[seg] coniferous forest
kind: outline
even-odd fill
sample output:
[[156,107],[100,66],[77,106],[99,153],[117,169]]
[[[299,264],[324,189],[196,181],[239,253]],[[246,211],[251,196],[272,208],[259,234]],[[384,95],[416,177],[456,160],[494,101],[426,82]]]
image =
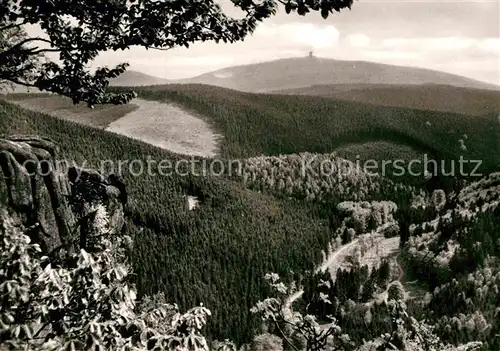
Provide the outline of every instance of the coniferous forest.
[[500,89],[498,83],[498,5],[493,2],[410,2],[334,0],[97,0],[1,0],[0,5],[0,341],[0,350],[72,351],[77,350],[272,351],[500,351]]
[[[430,178],[411,183],[398,181],[397,177],[372,176],[356,170],[343,177],[326,176],[313,172],[304,176],[298,171],[303,159],[314,158],[310,164],[313,170],[324,160],[336,161],[340,155],[326,153],[333,145],[313,145],[313,137],[293,135],[287,128],[300,110],[315,106],[309,116],[321,117],[320,111],[334,119],[336,104],[289,97],[244,94],[222,90],[216,95],[217,90],[194,86],[192,90],[156,87],[138,91],[143,97],[169,99],[211,117],[205,117],[227,135],[222,148],[227,161],[238,158],[243,161],[243,173],[213,177],[185,176],[155,177],[124,175],[131,200],[126,210],[127,232],[135,239],[131,258],[139,297],[163,292],[168,300],[186,308],[202,302],[214,312],[206,331],[210,340],[230,339],[241,345],[252,341],[259,329],[260,319],[250,312],[251,307],[270,293],[263,278],[267,272],[276,272],[286,281],[300,281],[306,291],[297,306],[321,319],[333,315],[356,344],[390,331],[390,313],[383,297],[393,280],[401,280],[397,269],[404,270],[403,290],[413,289],[406,282],[419,279],[418,295],[407,300],[407,308],[416,318],[431,321],[440,337],[451,343],[462,343],[474,340],[486,341],[486,349],[497,348],[498,314],[493,306],[498,306],[498,214],[496,209],[498,177],[493,175],[485,180],[447,178],[441,179]],[[10,134],[31,133],[48,135],[62,145],[63,157],[97,166],[100,159],[120,160],[124,154],[132,158],[167,158],[175,160],[178,156],[134,140],[20,109],[8,103],[2,103],[2,129]],[[488,118],[460,122],[460,116],[441,114],[434,116],[408,111],[408,122],[396,126],[394,143],[405,143],[416,153],[428,150],[443,158],[458,158],[462,150],[438,143],[443,133],[449,133],[447,123],[454,123],[456,134],[468,130],[470,149],[485,156],[484,172],[492,171],[497,153],[493,139],[497,129],[488,128]],[[334,282],[328,273],[310,275],[324,254],[360,236],[375,231],[387,239],[400,237],[399,253],[369,267],[360,259],[349,268],[339,267]],[[249,134],[241,141],[230,120],[244,120],[291,119],[282,125],[283,141],[294,140],[294,150],[270,144],[263,133]],[[336,121],[337,143],[346,142],[358,132],[369,141],[385,140],[386,133],[376,129],[356,130],[355,125],[338,128],[351,120]],[[434,127],[434,134],[411,134],[411,123],[421,123],[432,118],[439,120],[443,127]],[[189,212],[184,205],[184,195],[196,196],[202,201],[199,208]],[[284,109],[266,110],[276,102],[289,109],[280,116],[272,115]],[[473,128],[488,130],[479,143]],[[204,110],[217,105],[221,109],[209,113]],[[490,135],[492,141],[488,147],[484,141]],[[383,115],[374,124],[387,121]],[[445,204],[435,204],[437,196]],[[253,118],[259,109],[261,118]],[[310,120],[296,122],[311,125]],[[233,104],[233,114],[226,105]],[[264,156],[242,158],[251,154]],[[442,198],[433,193],[443,192]],[[241,130],[254,130],[249,126]]]

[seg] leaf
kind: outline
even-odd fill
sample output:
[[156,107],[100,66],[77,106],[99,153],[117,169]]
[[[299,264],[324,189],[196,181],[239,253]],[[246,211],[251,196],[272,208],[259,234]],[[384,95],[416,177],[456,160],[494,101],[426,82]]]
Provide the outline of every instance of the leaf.
[[29,339],[33,338],[32,337],[32,329],[31,331],[30,326],[24,324],[23,326],[22,324],[22,329],[23,327],[24,332]]
[[20,333],[21,329],[21,326],[19,325],[17,325],[14,329],[13,335],[14,333],[15,338],[19,338]]
[[304,5],[303,4],[299,4],[299,5],[297,9],[297,13],[302,16],[304,16],[306,12],[306,9]]
[[12,323],[13,323],[15,319],[14,318],[11,314],[4,314],[4,316],[7,321],[7,322]]
[[288,14],[290,14],[291,10],[291,6],[290,2],[287,2],[285,5],[285,12]]

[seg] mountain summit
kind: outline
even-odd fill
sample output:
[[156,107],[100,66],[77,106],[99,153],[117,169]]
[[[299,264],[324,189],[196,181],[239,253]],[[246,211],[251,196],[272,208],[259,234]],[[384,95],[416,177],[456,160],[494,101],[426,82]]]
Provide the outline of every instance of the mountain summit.
[[459,87],[497,90],[499,87],[471,79],[443,72],[420,68],[398,66],[362,61],[346,61],[316,57],[311,51],[307,57],[282,59],[252,64],[229,67],[200,75],[192,78],[177,81],[177,83],[189,83],[213,85],[248,92],[268,92],[277,90],[298,88],[321,84],[392,84],[403,85],[432,84],[449,85]]

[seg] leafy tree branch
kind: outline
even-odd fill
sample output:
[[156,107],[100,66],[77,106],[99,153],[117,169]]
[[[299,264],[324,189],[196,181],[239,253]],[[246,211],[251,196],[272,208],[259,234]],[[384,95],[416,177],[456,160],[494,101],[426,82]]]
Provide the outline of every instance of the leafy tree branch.
[[[109,80],[123,73],[128,66],[125,62],[112,69],[100,68],[93,73],[88,68],[101,52],[125,50],[135,46],[164,51],[179,46],[189,47],[192,43],[210,41],[230,43],[240,41],[253,32],[258,23],[276,14],[279,6],[284,6],[286,13],[296,12],[301,15],[318,10],[325,19],[330,13],[351,7],[353,0],[232,0],[233,5],[243,11],[244,17],[236,20],[226,15],[214,0],[177,0],[173,1],[141,0],[90,1],[67,0],[5,0],[0,5],[0,80],[35,88],[69,97],[76,103],[85,102],[90,106],[98,104],[121,104],[129,102],[136,95],[132,92],[113,94],[107,91]],[[47,37],[28,37],[23,30],[25,24],[38,25]],[[41,55],[47,53],[59,53],[58,63]],[[32,47],[35,42],[47,44],[47,48]],[[19,32],[20,38],[9,35],[12,30]],[[29,61],[28,67],[23,66]]]

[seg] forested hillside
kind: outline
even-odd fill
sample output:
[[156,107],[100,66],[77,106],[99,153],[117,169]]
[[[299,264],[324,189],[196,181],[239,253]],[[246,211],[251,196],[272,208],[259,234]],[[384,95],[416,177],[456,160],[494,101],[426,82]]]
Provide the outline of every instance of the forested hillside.
[[[461,156],[466,160],[482,160],[479,173],[485,174],[496,169],[500,158],[500,126],[497,112],[478,118],[463,114],[380,106],[348,102],[313,96],[293,96],[243,93],[232,90],[201,85],[166,85],[135,89],[141,98],[175,102],[207,119],[224,138],[221,143],[221,155],[225,158],[241,158],[265,155],[293,154],[300,152],[329,153],[338,150],[340,156],[350,157],[353,162],[359,154],[359,160],[375,159],[381,161],[389,153],[392,160],[401,159],[407,161],[427,155],[429,159],[445,161],[448,172],[453,159],[457,165]],[[470,173],[472,164],[465,164],[464,173]],[[421,182],[421,178],[413,177],[403,181]],[[390,177],[393,172],[389,171],[386,175]]]
[[[249,94],[205,86],[156,86],[137,89],[141,98],[174,102],[199,114],[224,135],[221,150],[226,165],[238,158],[243,172],[213,176],[144,174],[138,178],[125,169],[124,177],[130,199],[127,211],[127,231],[135,239],[131,259],[140,296],[164,292],[168,300],[187,308],[202,302],[215,313],[208,324],[208,339],[230,339],[241,345],[250,341],[259,333],[261,321],[249,309],[271,293],[262,277],[269,272],[276,272],[287,282],[295,280],[305,287],[303,302],[297,301],[294,309],[316,314],[321,318],[332,313],[356,344],[392,330],[390,309],[384,299],[391,281],[404,278],[402,289],[411,289],[410,280],[418,279],[425,296],[406,301],[408,313],[418,319],[426,318],[436,325],[437,335],[450,342],[486,341],[485,351],[497,346],[498,314],[492,311],[499,297],[495,283],[498,249],[497,176],[465,187],[458,177],[451,177],[447,193],[431,192],[445,183],[425,178],[411,185],[400,178],[368,175],[331,151],[340,150],[354,156],[352,146],[373,145],[362,157],[383,160],[388,154],[408,160],[426,153],[444,161],[461,157],[483,160],[481,172],[491,172],[498,168],[499,126],[495,116],[476,118],[467,115],[355,104],[314,97]],[[0,125],[4,134],[32,133],[51,137],[62,147],[62,156],[81,165],[98,167],[101,160],[148,159],[176,161],[182,157],[131,139],[37,113],[26,111],[2,101]],[[372,231],[386,237],[401,237],[400,254],[369,268],[350,258],[351,268],[339,270],[336,279],[309,273],[325,258],[321,255]],[[458,287],[466,289],[456,304],[464,304],[456,312],[434,306]],[[185,194],[200,198],[200,207],[190,212],[185,205]],[[318,171],[322,162],[341,165],[349,170],[333,169],[326,175]],[[465,220],[460,220],[468,210],[474,212],[474,206],[485,210]],[[464,332],[462,326],[469,317],[476,321]],[[317,288],[317,282],[330,280],[327,288]],[[334,303],[325,307],[324,296]],[[301,173],[304,163],[312,167]],[[460,233],[474,233],[472,238]]]
[[465,114],[475,116],[483,116],[491,114],[500,113],[500,90],[487,90],[457,87],[449,85],[438,84],[404,85],[362,84],[332,84],[330,85],[316,85],[295,89],[276,91],[275,94],[308,95],[328,97],[337,100],[365,103],[384,106],[405,107],[417,109]]
[[[498,74],[498,8],[491,1],[462,3],[331,0],[150,0],[130,1],[0,0],[0,90],[11,86],[16,93],[0,96],[0,350],[330,351],[500,351],[500,89],[493,75]],[[207,72],[189,79],[164,79],[127,69],[131,67],[172,78]],[[297,54],[306,49],[309,56],[262,61]]]
[[[179,176],[144,175],[137,177],[129,174],[125,166],[124,176],[130,199],[127,215],[127,229],[135,238],[135,247],[132,258],[140,295],[161,291],[184,308],[203,301],[214,313],[210,327],[210,335],[216,338],[230,338],[235,341],[248,341],[258,320],[249,314],[249,310],[258,299],[266,295],[262,278],[267,271],[276,271],[285,276],[311,268],[321,259],[321,251],[326,249],[331,236],[329,218],[333,216],[327,208],[305,204],[286,198],[279,198],[246,190],[240,183],[216,177]],[[75,161],[77,165],[99,167],[100,160],[111,160],[136,159],[146,161],[148,157],[158,160],[167,159],[174,161],[180,157],[137,141],[45,115],[27,111],[0,101],[1,111],[0,125],[3,134],[37,134],[52,138],[62,147],[62,158]],[[195,211],[187,211],[183,195],[198,195],[202,205]]]

